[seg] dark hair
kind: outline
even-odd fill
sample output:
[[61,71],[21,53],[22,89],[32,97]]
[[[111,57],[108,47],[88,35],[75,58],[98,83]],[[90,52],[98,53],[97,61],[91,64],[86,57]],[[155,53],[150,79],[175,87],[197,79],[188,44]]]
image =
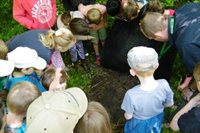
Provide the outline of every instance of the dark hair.
[[61,20],[65,26],[68,26],[71,20],[71,16],[69,11],[65,11],[61,16]]
[[73,34],[80,35],[84,35],[89,34],[89,26],[85,19],[79,18],[75,18],[73,19],[72,19],[69,25],[70,29]]

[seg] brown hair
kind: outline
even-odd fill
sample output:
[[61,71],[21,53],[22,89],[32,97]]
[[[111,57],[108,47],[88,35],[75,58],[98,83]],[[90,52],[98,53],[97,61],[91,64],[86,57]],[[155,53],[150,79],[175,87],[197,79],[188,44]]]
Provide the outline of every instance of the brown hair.
[[41,94],[36,86],[30,82],[19,82],[14,85],[9,92],[7,98],[7,104],[8,110],[17,115],[25,115],[29,106],[35,99],[41,95]]
[[52,49],[57,49],[55,48],[59,47],[63,48],[58,51],[63,52],[64,52],[71,48],[75,43],[75,38],[71,31],[65,28],[61,28],[56,31],[52,30],[49,30],[47,34],[40,34],[40,40],[45,47]]
[[105,108],[98,102],[92,101],[93,102],[89,102],[88,107],[86,112],[83,116],[79,121],[76,126],[74,130],[74,133],[111,133],[113,132],[111,127],[111,123],[109,115]]
[[5,59],[7,55],[8,51],[8,48],[4,41],[0,39],[0,59]]
[[71,16],[69,11],[65,11],[61,16],[61,20],[64,25],[68,27],[71,20]]
[[72,19],[72,20],[69,25],[70,29],[71,30],[73,34],[80,35],[84,35],[89,34],[89,26],[85,19],[79,18],[76,18]]
[[131,20],[137,17],[138,15],[139,7],[137,3],[138,2],[136,2],[133,0],[127,0],[127,2],[126,2],[121,5],[120,12],[118,16],[123,19],[127,20]]
[[155,34],[156,32],[164,30],[166,27],[167,29],[167,17],[161,14],[162,13],[152,12],[148,12],[140,22],[140,28],[143,33],[147,38],[152,39],[156,37]]
[[198,62],[195,66],[193,70],[193,75],[196,82],[200,81],[200,62]]
[[90,23],[97,24],[99,24],[101,21],[102,15],[99,9],[95,8],[91,8],[90,11],[89,9],[86,15],[86,16]]
[[[44,86],[46,90],[49,90],[50,85],[54,79],[55,78],[56,70],[53,68],[49,68],[47,69],[46,69],[41,77],[41,82],[43,86]],[[61,70],[63,71],[61,71],[62,75],[60,78],[60,84],[68,82],[67,81],[68,76],[65,71]]]

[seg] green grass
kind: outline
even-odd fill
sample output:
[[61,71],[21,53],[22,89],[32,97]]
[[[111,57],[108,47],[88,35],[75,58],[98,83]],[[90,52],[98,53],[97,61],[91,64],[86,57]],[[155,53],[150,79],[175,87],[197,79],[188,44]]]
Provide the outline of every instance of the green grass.
[[[12,36],[16,35],[25,31],[27,30],[22,26],[17,23],[12,17],[12,0],[1,0],[0,3],[0,8],[1,12],[0,17],[1,18],[0,25],[0,39],[2,39],[5,41],[9,40]],[[91,73],[87,73],[82,69],[84,68],[78,67],[78,69],[69,69],[68,73],[70,77],[68,81],[68,87],[75,86],[82,88],[85,92],[89,92],[90,91],[93,75],[94,75],[99,72],[95,70],[93,56],[90,56],[89,59],[90,64],[92,62],[92,69]],[[181,79],[184,75],[184,70],[183,70],[179,68],[183,68],[183,65],[178,55],[177,58],[175,62],[173,72],[174,70],[174,72],[170,81],[170,84],[173,89],[175,96],[175,101],[179,100],[181,96],[181,93],[176,90],[176,86],[179,84]],[[186,0],[163,0],[163,5],[168,8],[178,7],[178,6],[182,5],[188,1]],[[58,4],[57,6],[58,10],[58,14],[64,11],[63,7],[59,2],[61,1],[57,0]],[[164,112],[166,112],[166,120],[174,110],[172,109],[168,109]],[[170,129],[166,129],[164,128],[162,132],[165,133],[175,133]],[[109,24],[107,25],[111,26],[113,20],[112,16],[108,18]],[[69,59],[66,58],[67,54],[63,54],[63,56],[67,64],[68,63],[69,65]],[[106,3],[107,0],[96,0],[101,3]],[[193,1],[200,2],[200,0],[195,0]]]

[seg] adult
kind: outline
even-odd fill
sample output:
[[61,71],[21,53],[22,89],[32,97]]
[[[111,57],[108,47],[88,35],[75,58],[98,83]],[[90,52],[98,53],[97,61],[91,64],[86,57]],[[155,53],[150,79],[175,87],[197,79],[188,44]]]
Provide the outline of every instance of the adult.
[[7,43],[8,48],[9,52],[13,50],[17,47],[21,46],[22,47],[28,47],[36,50],[38,54],[41,58],[45,59],[48,64],[53,66],[55,68],[60,68],[64,69],[65,67],[64,63],[61,56],[60,52],[65,52],[75,44],[76,40],[75,36],[73,35],[71,31],[67,29],[62,28],[56,31],[52,30],[33,30],[27,31],[14,37],[10,40]]
[[[129,67],[127,61],[127,54],[130,49],[135,46],[140,46],[138,45],[153,47],[159,53],[161,58],[159,61],[160,66],[159,67],[156,71],[155,76],[155,78],[164,78],[168,80],[170,79],[172,68],[173,62],[176,55],[176,49],[172,47],[168,50],[163,46],[167,46],[159,42],[147,39],[144,35],[140,32],[139,25],[140,20],[143,15],[144,12],[149,8],[151,3],[148,4],[143,7],[137,17],[131,20],[126,19],[126,18],[121,19],[118,14],[120,14],[121,8],[121,1],[119,0],[108,0],[106,5],[108,14],[112,16],[117,16],[109,32],[104,46],[102,50],[101,56],[102,60],[101,64],[105,67],[124,72],[129,72]],[[140,1],[144,4],[145,4],[145,0],[144,2]],[[165,50],[160,50],[163,49]]]
[[[195,65],[198,61],[200,61],[200,29],[200,13],[199,15],[200,9],[200,3],[189,3],[182,6],[175,10],[175,14],[171,17],[164,16],[163,14],[150,12],[146,14],[142,21],[141,22],[141,29],[145,36],[149,38],[150,39],[152,39],[163,42],[169,41],[169,42],[172,46],[176,46],[179,53],[188,72],[191,76]],[[184,91],[187,97],[187,99],[192,94],[185,91]],[[188,84],[187,84],[182,87],[179,89],[188,90],[183,88],[187,88]],[[191,84],[194,85],[196,84]]]

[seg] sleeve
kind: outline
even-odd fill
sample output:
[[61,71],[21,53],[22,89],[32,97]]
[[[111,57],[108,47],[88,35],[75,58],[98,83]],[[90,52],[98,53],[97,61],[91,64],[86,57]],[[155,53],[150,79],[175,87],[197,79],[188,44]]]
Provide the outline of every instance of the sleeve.
[[173,105],[174,104],[173,95],[174,95],[172,90],[167,81],[165,80],[163,80],[164,87],[166,90],[166,99],[164,103],[162,104],[166,107],[168,107]]
[[25,12],[26,12],[23,7],[20,0],[14,0],[13,3],[13,18],[19,23],[29,29],[31,29],[31,27],[33,23],[33,21],[27,18]]
[[107,12],[110,16],[114,16],[118,14],[120,10],[120,1],[118,0],[108,0],[106,4]]
[[129,93],[127,91],[124,97],[123,101],[121,105],[121,109],[123,110],[129,114],[133,114],[134,110],[132,103],[131,97]]
[[52,66],[57,69],[59,68],[64,69],[65,69],[65,65],[60,52],[57,50],[56,50],[52,53],[51,60]]

